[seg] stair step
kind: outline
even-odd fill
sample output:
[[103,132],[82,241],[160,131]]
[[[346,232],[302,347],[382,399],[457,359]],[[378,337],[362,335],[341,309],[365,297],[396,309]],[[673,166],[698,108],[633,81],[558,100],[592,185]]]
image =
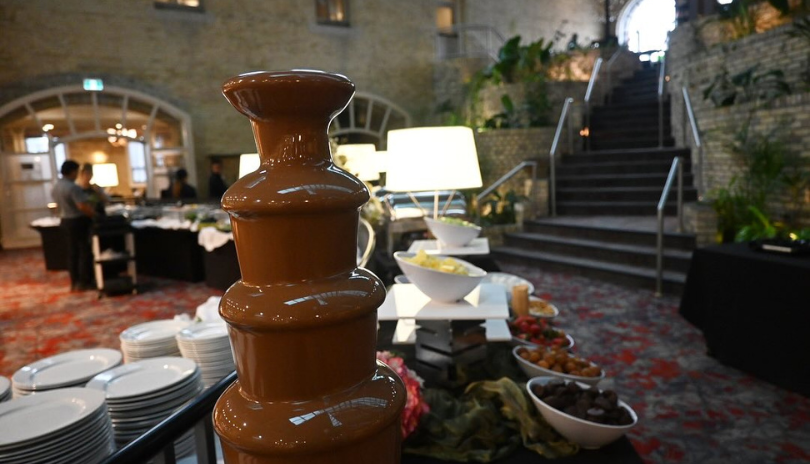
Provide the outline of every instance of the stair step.
[[[672,164],[671,160],[639,161],[612,161],[600,162],[569,164],[557,166],[557,174],[563,176],[568,175],[621,174],[643,174],[662,173],[667,174]],[[690,170],[691,164],[689,160],[685,160],[684,167],[685,172]]]
[[[582,202],[601,201],[612,202],[616,201],[623,202],[646,202],[655,203],[660,199],[664,185],[657,187],[604,187],[598,188],[590,186],[587,184],[580,184],[587,186],[560,188],[557,189],[557,202]],[[697,200],[697,191],[694,187],[688,186],[684,186],[683,195],[684,201],[688,202]],[[677,194],[675,190],[670,194],[675,198]]]
[[604,150],[602,150],[571,154],[564,156],[563,161],[564,165],[573,165],[581,163],[612,162],[624,162],[647,161],[670,162],[677,156],[682,156],[687,162],[690,158],[690,150],[682,148],[665,148],[663,149],[653,148],[651,149]]
[[[652,124],[641,124],[634,126],[629,126],[597,129],[592,127],[590,131],[590,137],[593,139],[602,139],[609,140],[625,138],[648,138],[653,137],[658,138],[659,132],[657,121]],[[671,129],[666,123],[663,129],[665,138],[670,137]]]
[[[558,201],[556,207],[558,215],[585,216],[648,216],[657,214],[657,202],[642,201]],[[666,203],[664,210],[664,215],[675,215],[677,211],[676,201],[672,200]]]
[[[622,130],[643,127],[657,132],[659,121],[657,112],[654,116],[644,117],[630,117],[614,119],[600,116],[591,118],[590,127],[592,132],[599,130]],[[665,134],[669,134],[671,129],[671,121],[669,115],[665,114],[663,120],[664,124]]]
[[[561,188],[574,187],[580,185],[586,185],[594,187],[657,187],[662,189],[667,179],[667,175],[662,173],[654,173],[650,174],[598,175],[564,176],[558,176],[556,179],[557,187]],[[693,177],[691,173],[684,172],[684,185],[693,185]]]
[[[659,146],[659,140],[657,136],[653,137],[644,137],[611,139],[593,138],[590,142],[590,146],[592,150],[612,149],[631,148],[651,148]],[[663,143],[663,147],[674,147],[675,141],[673,137],[669,136],[664,138]]]
[[[563,237],[527,232],[505,234],[504,238],[506,245],[518,248],[557,254],[606,262],[655,268],[657,260],[657,250],[655,246],[642,246],[635,244],[624,244],[578,238]],[[692,254],[691,251],[665,249],[663,251],[663,265],[665,270],[675,271],[683,273],[687,273]]]
[[[631,102],[625,103],[616,101],[612,102],[608,105],[592,107],[593,115],[598,115],[622,113],[632,114],[643,113],[658,114],[658,103],[657,99],[654,101],[646,101],[641,103],[637,102]],[[669,112],[669,102],[668,100],[664,102],[664,112],[665,114]]]
[[[656,246],[657,234],[654,229],[646,230],[638,230],[606,225],[584,225],[580,223],[565,222],[565,218],[558,217],[550,219],[538,219],[523,222],[525,232],[564,237],[576,237],[580,239],[652,247]],[[676,249],[690,252],[696,247],[695,235],[673,232],[664,232],[664,246],[668,249]],[[649,219],[654,223],[656,218],[652,217]]]
[[[637,266],[603,262],[589,259],[571,257],[558,254],[526,250],[505,246],[493,248],[492,252],[496,260],[501,261],[516,262],[540,267],[545,270],[563,272],[610,281],[616,283],[655,290],[656,274],[655,270]],[[668,293],[680,294],[685,284],[685,274],[678,272],[668,271],[663,273],[663,290]]]

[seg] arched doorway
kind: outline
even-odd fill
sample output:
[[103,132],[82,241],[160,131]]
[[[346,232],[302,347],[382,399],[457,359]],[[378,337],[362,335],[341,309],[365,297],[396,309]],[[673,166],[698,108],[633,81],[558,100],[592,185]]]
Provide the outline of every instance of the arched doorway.
[[640,53],[668,49],[668,34],[675,26],[676,17],[675,0],[630,0],[620,12],[616,30],[620,45],[625,45],[633,52]]
[[81,84],[48,89],[30,94],[0,107],[0,188],[6,200],[0,204],[0,222],[3,247],[10,248],[37,245],[40,237],[28,226],[33,220],[49,215],[50,192],[62,162],[67,158],[82,162],[114,164],[119,178],[110,188],[112,193],[122,197],[144,196],[157,197],[161,189],[168,187],[171,172],[181,167],[187,168],[191,183],[196,183],[190,116],[173,105],[144,93],[119,87],[105,87],[100,90],[86,90]]

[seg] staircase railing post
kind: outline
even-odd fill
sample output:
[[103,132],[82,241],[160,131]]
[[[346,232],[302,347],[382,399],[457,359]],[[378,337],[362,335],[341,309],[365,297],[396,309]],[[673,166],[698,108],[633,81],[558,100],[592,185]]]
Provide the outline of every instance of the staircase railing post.
[[585,143],[585,150],[590,152],[590,138],[592,131],[590,124],[590,102],[595,85],[602,65],[603,60],[601,57],[596,60],[589,82],[584,100],[585,120],[585,126],[588,133]]
[[659,148],[664,148],[664,124],[663,120],[664,114],[663,106],[664,98],[664,91],[666,76],[666,60],[664,54],[659,64],[660,68],[659,71],[658,94],[658,106],[659,112],[658,116],[659,122]]

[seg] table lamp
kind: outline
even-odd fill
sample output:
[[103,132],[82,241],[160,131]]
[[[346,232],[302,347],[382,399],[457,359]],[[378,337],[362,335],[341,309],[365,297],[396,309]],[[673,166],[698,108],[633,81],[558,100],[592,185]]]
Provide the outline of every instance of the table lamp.
[[342,158],[343,165],[342,168],[356,176],[359,179],[363,181],[376,181],[380,179],[378,165],[375,158],[376,154],[376,148],[374,144],[346,144],[339,145],[335,154],[336,159]]
[[239,179],[250,173],[255,171],[259,168],[260,164],[260,158],[257,152],[252,154],[241,154],[239,164]]
[[119,181],[116,164],[112,163],[104,163],[100,164],[94,164],[92,167],[93,176],[90,182],[100,187],[115,187],[119,185]]
[[434,200],[434,219],[438,217],[438,190],[456,190],[482,187],[482,181],[473,132],[471,128],[458,126],[450,127],[429,127],[413,128],[389,131],[387,140],[388,158],[386,189],[393,192],[435,191]]

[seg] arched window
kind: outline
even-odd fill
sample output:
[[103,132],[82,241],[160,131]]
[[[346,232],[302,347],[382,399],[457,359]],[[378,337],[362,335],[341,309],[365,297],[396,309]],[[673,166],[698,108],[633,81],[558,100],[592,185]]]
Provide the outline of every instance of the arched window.
[[633,52],[645,52],[663,50],[667,49],[668,34],[675,26],[676,13],[675,0],[631,0],[621,11],[617,25],[617,35],[620,43],[627,46]]
[[385,150],[387,133],[390,130],[406,128],[411,126],[411,118],[409,114],[397,105],[381,97],[369,93],[357,92],[347,108],[334,119],[330,127],[330,136],[337,137],[339,144],[348,144],[371,143],[375,145],[378,150]]
[[112,187],[112,193],[127,197],[137,193],[156,198],[160,190],[167,187],[172,170],[183,167],[188,170],[191,183],[197,182],[191,136],[191,121],[189,115],[168,103],[141,92],[115,87],[89,91],[80,85],[48,89],[28,95],[0,107],[0,189],[9,201],[1,202],[0,213],[2,228],[2,243],[4,247],[29,246],[37,243],[39,237],[28,226],[32,220],[49,215],[50,191],[64,159],[72,159],[81,163],[115,163],[120,185]]

